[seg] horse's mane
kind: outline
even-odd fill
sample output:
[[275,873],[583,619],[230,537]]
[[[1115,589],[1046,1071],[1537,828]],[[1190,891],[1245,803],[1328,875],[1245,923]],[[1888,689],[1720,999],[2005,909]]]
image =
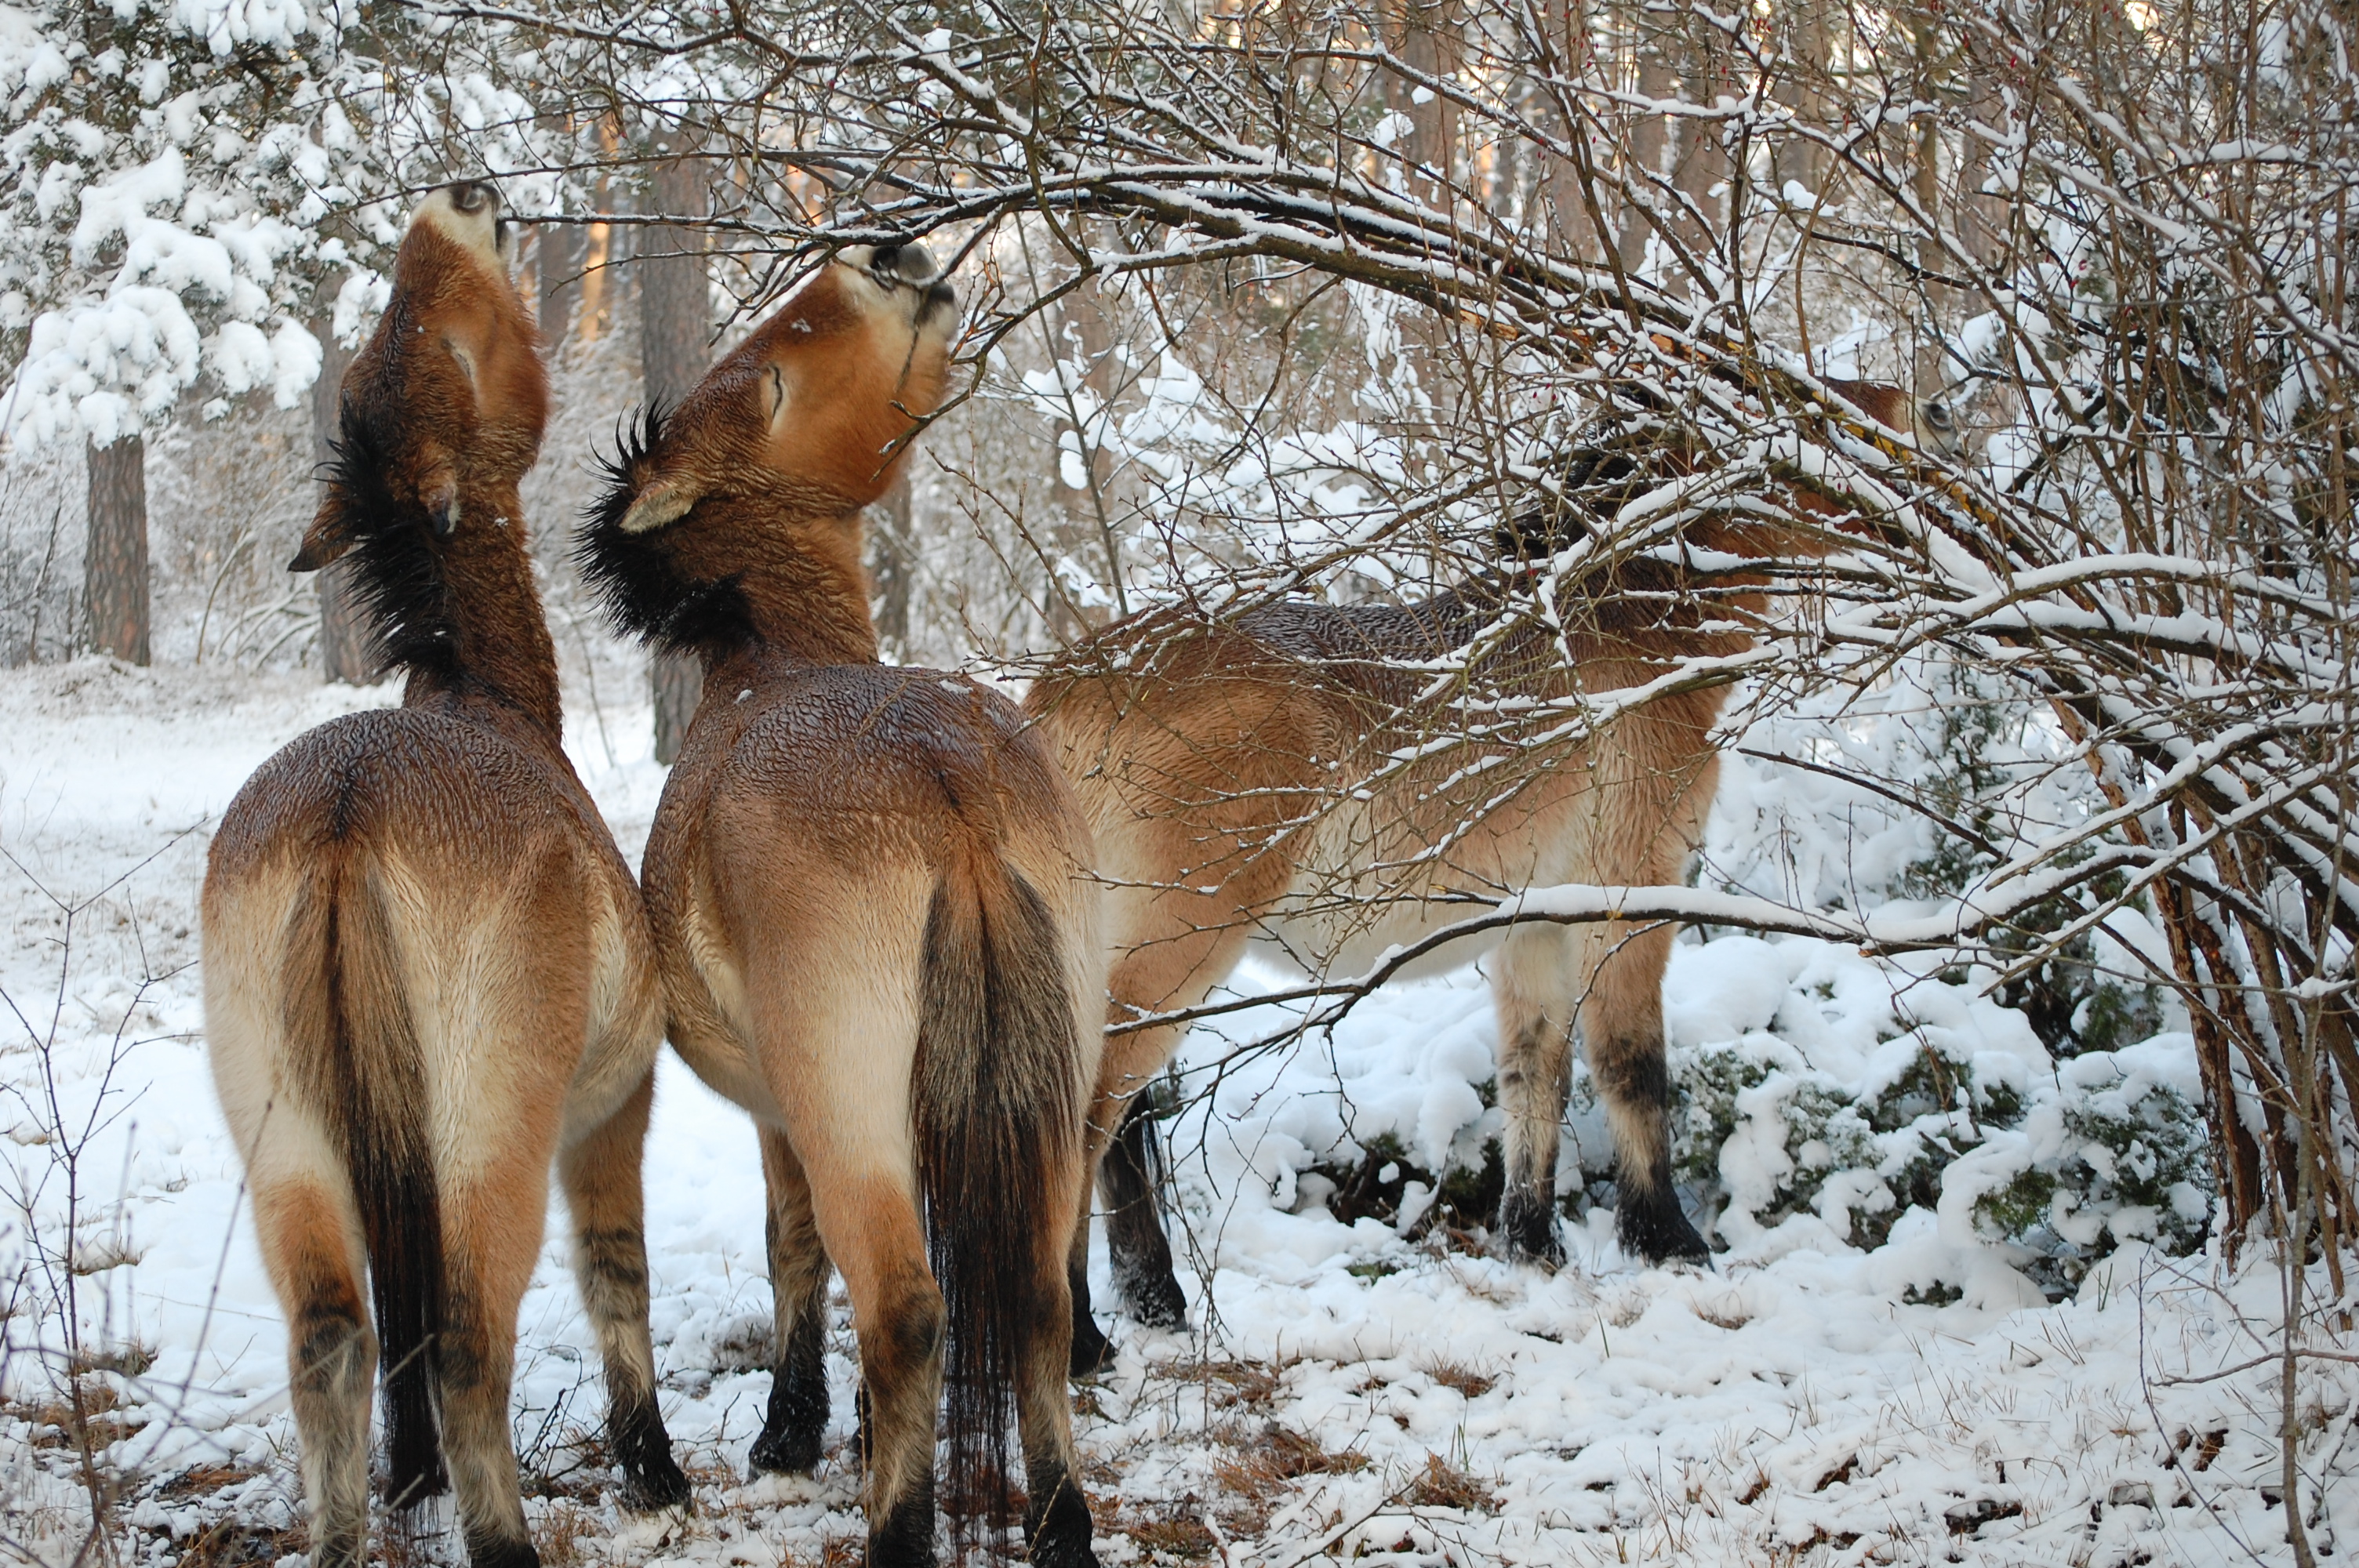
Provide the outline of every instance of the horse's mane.
[[685,571],[666,527],[633,534],[621,522],[638,494],[647,460],[660,438],[669,411],[658,401],[618,431],[615,452],[598,460],[607,481],[603,495],[587,509],[575,540],[574,558],[614,629],[669,653],[719,656],[756,640],[754,615],[739,573],[702,581]]
[[349,582],[364,622],[374,663],[379,674],[397,670],[422,674],[445,683],[456,681],[462,667],[455,599],[440,556],[432,545],[432,523],[421,501],[399,499],[386,480],[390,462],[378,436],[348,393],[342,400],[339,435],[332,439],[324,476],[337,517],[332,532],[350,539]]

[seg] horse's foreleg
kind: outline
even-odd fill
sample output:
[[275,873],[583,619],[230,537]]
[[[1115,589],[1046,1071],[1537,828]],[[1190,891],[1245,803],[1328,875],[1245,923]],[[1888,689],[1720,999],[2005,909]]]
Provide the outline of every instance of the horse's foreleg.
[[612,1117],[560,1155],[560,1174],[572,1226],[576,1278],[599,1346],[608,1393],[608,1444],[624,1473],[623,1500],[633,1509],[656,1509],[687,1502],[691,1488],[674,1459],[657,1401],[655,1368],[649,1324],[648,1270],[644,1225],[643,1152],[653,1098],[652,1070]]
[[1169,1048],[1160,1037],[1175,1032],[1154,1031],[1108,1041],[1109,1065],[1101,1071],[1101,1085],[1085,1132],[1083,1170],[1095,1177],[1082,1183],[1068,1260],[1067,1292],[1071,1300],[1071,1376],[1086,1379],[1103,1369],[1114,1358],[1113,1346],[1093,1318],[1087,1276],[1092,1193],[1101,1193],[1106,1206],[1108,1242],[1118,1289],[1134,1320],[1149,1327],[1184,1327],[1186,1301],[1173,1275],[1171,1256],[1144,1149],[1146,1103],[1123,1065],[1136,1061],[1147,1074],[1159,1068]]
[[1625,1249],[1654,1262],[1706,1259],[1710,1249],[1682,1211],[1673,1184],[1669,1119],[1669,1092],[1660,989],[1675,935],[1672,925],[1659,925],[1636,931],[1609,923],[1582,928],[1575,936],[1576,970],[1584,982],[1579,1013],[1581,1033],[1594,1083],[1607,1112],[1616,1153],[1617,1233]]
[[1069,1342],[1069,1377],[1075,1379],[1093,1378],[1112,1363],[1114,1352],[1111,1342],[1093,1319],[1088,1277],[1090,1230],[1094,1178],[1111,1138],[1103,1121],[1119,1115],[1119,1101],[1102,1098],[1093,1109],[1085,1137],[1084,1179],[1077,1201],[1077,1213],[1067,1253],[1067,1292],[1071,1328]]
[[751,1464],[756,1472],[810,1474],[820,1461],[830,1400],[824,1368],[825,1298],[830,1265],[814,1220],[808,1177],[782,1130],[762,1126],[758,1130],[767,1199],[766,1235],[774,1303],[773,1380],[763,1428],[751,1451]]
[[[1168,1065],[1188,1032],[1185,1024],[1166,1024],[1106,1038],[1090,1130],[1093,1180],[1106,1205],[1113,1272],[1127,1312],[1144,1326],[1184,1327],[1186,1305],[1155,1194],[1141,1091]],[[1175,885],[1108,902],[1118,953],[1108,979],[1111,1022],[1197,1007],[1241,959],[1256,917],[1283,892],[1292,871],[1287,860],[1273,853],[1256,859],[1211,894]],[[1094,1370],[1110,1350],[1090,1316],[1086,1274],[1087,1197],[1070,1275],[1074,1302],[1074,1371]],[[1203,847],[1194,837],[1183,837],[1171,846],[1163,878],[1176,883]]]
[[1157,1132],[1150,1095],[1142,1089],[1128,1100],[1119,1126],[1098,1165],[1098,1185],[1105,1209],[1107,1232],[1117,1292],[1129,1316],[1143,1326],[1175,1330],[1186,1327],[1186,1300],[1178,1284],[1158,1184],[1159,1162],[1152,1148]]

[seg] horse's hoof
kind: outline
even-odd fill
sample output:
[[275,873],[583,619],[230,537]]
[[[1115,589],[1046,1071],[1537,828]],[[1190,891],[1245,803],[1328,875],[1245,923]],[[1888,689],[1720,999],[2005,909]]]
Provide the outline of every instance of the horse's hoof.
[[690,1483],[677,1465],[667,1454],[659,1464],[625,1471],[619,1498],[626,1510],[648,1514],[690,1504],[692,1493]]
[[1079,1492],[1071,1484],[1060,1486],[1042,1518],[1027,1524],[1027,1556],[1034,1568],[1099,1568],[1093,1548],[1093,1526],[1090,1513]]
[[1558,1229],[1556,1212],[1552,1204],[1529,1195],[1510,1191],[1503,1195],[1496,1227],[1497,1246],[1502,1255],[1510,1260],[1533,1264],[1551,1270],[1562,1267],[1566,1255]]
[[821,1459],[821,1436],[820,1433],[766,1427],[754,1442],[749,1455],[750,1478],[769,1475],[810,1475]]
[[1712,1256],[1711,1249],[1680,1208],[1674,1197],[1650,1204],[1625,1200],[1617,1216],[1617,1237],[1624,1250],[1656,1266],[1673,1264],[1709,1265]]
[[1184,1330],[1187,1325],[1185,1297],[1179,1283],[1169,1271],[1161,1271],[1118,1281],[1119,1293],[1125,1314],[1141,1326],[1163,1330]]
[[655,1512],[690,1503],[692,1493],[690,1484],[672,1456],[670,1442],[651,1398],[639,1406],[617,1415],[610,1423],[609,1438],[624,1476],[619,1498],[626,1509],[636,1512]]

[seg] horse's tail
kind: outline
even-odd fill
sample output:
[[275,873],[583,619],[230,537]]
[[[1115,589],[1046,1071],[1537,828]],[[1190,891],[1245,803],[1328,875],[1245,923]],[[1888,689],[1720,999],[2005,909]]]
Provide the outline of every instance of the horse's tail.
[[984,1518],[995,1530],[1008,1524],[1007,1433],[1018,1367],[1047,1350],[1041,1336],[1069,1314],[1049,1294],[1065,1269],[1060,1238],[1075,1192],[1070,1175],[1081,1162],[1084,1066],[1064,945],[1054,914],[1038,892],[1009,866],[979,857],[946,873],[930,900],[924,946],[913,1112],[920,1183],[927,1208],[929,1260],[946,1307],[947,1504],[952,1514]]
[[445,1480],[434,1408],[438,1337],[445,1316],[443,1239],[431,1148],[427,1133],[423,1059],[398,969],[397,947],[386,909],[355,854],[330,849],[312,869],[290,925],[288,953],[288,1040],[318,1053],[307,1065],[311,1098],[342,1153],[360,1218],[370,1278],[385,1402],[388,1504],[398,1508],[443,1490]]

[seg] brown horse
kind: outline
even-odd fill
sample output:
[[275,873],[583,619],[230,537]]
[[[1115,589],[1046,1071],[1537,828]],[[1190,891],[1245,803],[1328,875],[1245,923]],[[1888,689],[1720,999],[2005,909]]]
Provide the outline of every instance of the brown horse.
[[662,799],[643,868],[676,1047],[702,1078],[757,1119],[766,1184],[778,1359],[756,1468],[803,1472],[817,1464],[828,1405],[821,1353],[829,1260],[847,1280],[860,1347],[871,1563],[933,1562],[935,1419],[947,1376],[951,1498],[1003,1527],[1008,1404],[1021,1422],[1031,1562],[1067,1567],[1093,1563],[1090,1516],[1078,1488],[1065,1379],[1071,1315],[1063,1263],[1084,1187],[1082,1115],[1095,1073],[1103,971],[1089,840],[1063,779],[1013,706],[956,675],[879,665],[862,563],[862,509],[883,494],[918,422],[940,399],[958,305],[922,249],[848,250],[710,373],[671,416],[650,413],[582,536],[583,565],[627,630],[704,661],[704,697]]
[[517,1307],[541,1247],[550,1162],[557,1159],[573,1227],[579,1281],[605,1364],[610,1442],[635,1505],[687,1499],[655,1401],[639,1172],[660,1032],[659,989],[638,889],[560,746],[558,676],[526,549],[516,486],[538,451],[549,400],[533,321],[511,284],[495,192],[459,184],[423,200],[399,250],[386,313],[343,380],[341,436],[325,497],[291,569],[312,570],[346,553],[386,663],[408,673],[403,707],[346,716],[306,733],[266,762],[234,799],[212,844],[201,905],[207,1027],[214,1080],[245,1165],[262,1251],[288,1323],[291,1387],[318,1568],[353,1568],[365,1558],[370,1387],[383,1358],[390,1504],[407,1506],[454,1483],[469,1557],[480,1568],[537,1563],[521,1506],[508,1408]]
[[[1026,708],[1051,737],[1087,813],[1107,885],[1112,1025],[1198,1006],[1258,936],[1314,972],[1353,976],[1384,952],[1477,912],[1468,902],[1562,882],[1642,886],[1679,881],[1716,790],[1721,686],[1672,691],[1621,713],[1582,741],[1521,756],[1518,740],[1479,740],[1450,695],[1430,696],[1435,671],[1504,613],[1525,618],[1482,672],[1499,696],[1559,708],[1647,685],[1684,659],[1735,655],[1751,645],[1743,623],[1767,607],[1762,577],[1740,572],[1699,597],[1673,567],[1636,558],[1586,576],[1558,605],[1561,643],[1512,568],[1402,608],[1280,602],[1224,618],[1164,609],[1116,624],[1059,663],[1027,693]],[[1676,928],[1613,924],[1528,925],[1443,946],[1404,973],[1434,972],[1486,955],[1499,1036],[1497,1093],[1507,1119],[1497,1238],[1510,1255],[1560,1262],[1555,1178],[1573,1033],[1579,1033],[1614,1138],[1621,1243],[1648,1260],[1702,1260],[1708,1251],[1672,1189],[1660,987]],[[1118,1291],[1138,1322],[1179,1327],[1186,1308],[1157,1212],[1143,1088],[1169,1062],[1186,1029],[1176,1022],[1113,1034],[1102,1060],[1091,1129]],[[1820,548],[1788,532],[1723,518],[1688,527],[1690,543],[1757,559]],[[1085,1224],[1071,1256],[1076,1372],[1093,1371],[1109,1349],[1087,1312]],[[1883,422],[1911,421],[1908,397],[1892,387],[1834,382],[1837,394]],[[1643,488],[1643,461],[1612,449],[1591,456],[1592,488]],[[1920,435],[1942,439],[1949,419],[1937,404],[1923,410]],[[1533,545],[1509,528],[1500,540],[1511,558]],[[1797,504],[1833,517],[1837,510],[1804,492]],[[1677,452],[1655,452],[1654,468],[1684,469]]]

